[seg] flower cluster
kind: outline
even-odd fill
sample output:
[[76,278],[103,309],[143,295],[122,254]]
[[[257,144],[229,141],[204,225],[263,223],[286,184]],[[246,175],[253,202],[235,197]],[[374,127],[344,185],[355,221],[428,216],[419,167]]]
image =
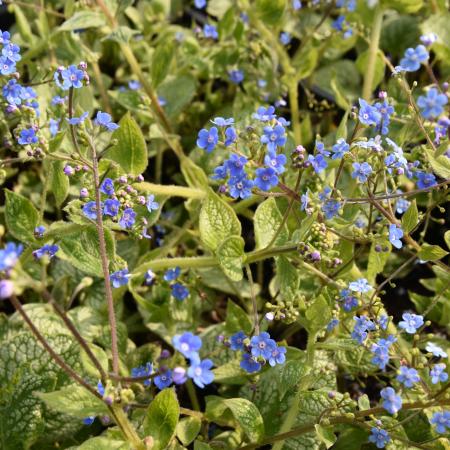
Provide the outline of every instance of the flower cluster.
[[255,335],[250,338],[241,330],[230,337],[226,343],[232,351],[242,351],[242,358],[240,364],[241,368],[250,373],[254,373],[260,371],[263,365],[267,363],[272,367],[278,364],[284,364],[286,357],[286,347],[280,346],[271,338],[269,332],[262,332],[258,335]]

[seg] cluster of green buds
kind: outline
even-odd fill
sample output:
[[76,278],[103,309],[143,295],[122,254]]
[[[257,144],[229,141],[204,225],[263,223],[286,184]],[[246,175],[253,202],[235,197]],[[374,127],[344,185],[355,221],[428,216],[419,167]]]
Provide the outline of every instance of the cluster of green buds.
[[274,303],[266,302],[265,306],[268,311],[267,315],[273,320],[281,320],[287,324],[292,323],[297,321],[302,311],[305,307],[305,296],[300,295],[292,299],[279,299]]

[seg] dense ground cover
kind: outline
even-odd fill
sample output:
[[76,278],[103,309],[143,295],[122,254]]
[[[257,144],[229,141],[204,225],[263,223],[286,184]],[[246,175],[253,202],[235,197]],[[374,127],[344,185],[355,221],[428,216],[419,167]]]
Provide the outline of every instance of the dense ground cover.
[[450,67],[450,18],[448,0],[194,0],[29,1],[7,1],[1,8],[0,55],[0,178],[2,182],[0,220],[0,448],[5,449],[198,449],[448,449],[450,398],[447,363],[450,296],[448,189],[450,182],[448,95]]

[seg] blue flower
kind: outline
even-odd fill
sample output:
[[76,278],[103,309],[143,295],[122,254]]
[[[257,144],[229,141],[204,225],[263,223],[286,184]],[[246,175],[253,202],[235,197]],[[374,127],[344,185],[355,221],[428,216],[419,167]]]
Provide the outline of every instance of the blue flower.
[[370,164],[366,162],[360,163],[356,162],[352,164],[352,166],[354,170],[351,174],[352,178],[356,178],[358,182],[362,183],[366,182],[368,178],[372,173],[372,168]]
[[380,123],[381,119],[381,115],[377,108],[368,104],[366,101],[360,98],[359,101],[360,108],[359,111],[359,120],[362,124],[370,126],[376,126]]
[[426,189],[433,186],[437,184],[434,174],[417,171],[415,175],[417,179],[417,187],[420,189]]
[[275,151],[277,146],[281,147],[285,145],[286,141],[286,136],[284,127],[281,125],[277,125],[274,127],[268,127],[270,126],[264,127],[264,133],[260,140],[262,144],[266,144],[269,151]]
[[425,347],[428,353],[429,352],[433,354],[433,356],[438,357],[447,358],[448,356],[446,352],[440,347],[434,343],[432,342],[428,342]]
[[332,159],[339,159],[343,157],[349,150],[350,148],[349,144],[343,138],[339,138],[341,139],[338,139],[335,145],[334,144],[332,148],[333,156],[332,154]]
[[387,410],[391,414],[395,414],[401,409],[402,405],[402,400],[400,396],[396,394],[395,390],[391,387],[386,387],[379,392],[381,396],[384,400],[382,404],[383,408]]
[[135,90],[139,90],[141,87],[141,83],[137,80],[130,80],[128,83],[128,85],[129,89],[135,91]]
[[67,121],[70,125],[75,126],[79,125],[85,121],[85,120],[88,116],[89,115],[88,112],[85,112],[79,117],[66,118]]
[[230,146],[232,144],[237,141],[237,136],[236,131],[234,127],[230,127],[225,130],[225,138],[226,138],[224,143],[226,147]]
[[213,382],[214,378],[214,373],[210,370],[213,366],[213,362],[209,359],[206,359],[202,361],[196,361],[188,368],[187,372],[188,376],[192,379],[195,384],[201,388],[203,388],[207,385]]
[[240,84],[244,79],[244,74],[241,70],[235,69],[233,70],[231,70],[227,73],[229,73],[230,81],[234,83],[235,84]]
[[169,269],[165,272],[163,277],[165,281],[169,281],[168,282],[176,280],[179,276],[181,272],[181,268],[177,266],[177,267]]
[[322,154],[317,154],[319,155],[308,155],[308,161],[313,168],[316,173],[318,174],[322,172],[323,170],[327,168],[328,164],[325,158]]
[[423,316],[409,313],[405,313],[402,315],[403,321],[399,322],[398,326],[403,329],[409,334],[414,334],[424,323],[424,321]]
[[327,220],[330,220],[338,214],[341,207],[341,203],[337,200],[333,199],[326,199],[322,205],[322,210]]
[[[224,180],[227,176],[227,168],[225,164],[221,166],[217,166],[214,170],[214,174],[210,177],[214,180]],[[244,173],[241,175],[245,177],[245,173]]]
[[110,178],[105,178],[102,183],[100,187],[100,191],[105,194],[110,196],[114,194],[115,192],[114,187],[114,183],[112,179]]
[[3,75],[9,75],[15,72],[16,71],[16,67],[15,62],[6,57],[2,56],[0,58],[0,73]]
[[112,121],[111,115],[105,112],[99,111],[98,110],[94,123],[97,125],[105,127],[108,131],[113,131],[120,127],[119,126],[119,125],[113,122]]
[[409,207],[411,203],[411,202],[405,199],[400,197],[397,201],[395,205],[395,209],[397,213],[401,215],[402,214],[406,212],[406,211]]
[[290,33],[286,32],[282,32],[280,35],[280,42],[284,45],[288,45],[291,41],[292,38],[291,37]]
[[188,288],[180,283],[174,283],[171,287],[171,291],[172,295],[176,300],[181,301],[185,300],[189,295],[189,291]]
[[270,337],[269,333],[265,332],[262,332],[258,335],[252,337],[250,343],[251,349],[251,353],[253,357],[262,357],[265,359],[269,359],[273,351],[276,347],[276,342],[272,339]]
[[363,344],[368,335],[368,331],[372,331],[376,329],[376,325],[370,320],[365,316],[357,317],[359,316],[354,316],[355,324],[354,328],[350,336],[359,343]]
[[56,254],[59,249],[59,246],[55,244],[51,245],[52,244],[45,244],[45,245],[38,249],[32,252],[34,258],[36,259],[40,259],[46,255],[50,258],[51,258]]
[[397,377],[397,380],[401,383],[407,388],[411,388],[414,384],[419,382],[420,381],[420,377],[418,374],[417,370],[413,368],[409,368],[406,366],[401,366],[400,368],[400,372]]
[[292,8],[296,11],[302,8],[302,5],[301,0],[292,0]]
[[0,250],[0,270],[3,271],[10,270],[16,265],[23,250],[23,245],[19,244],[15,244],[14,242],[9,242],[5,244],[5,248]]
[[434,33],[431,32],[420,36],[420,40],[425,46],[429,46],[431,45],[438,40],[438,36]]
[[187,381],[186,371],[187,370],[182,367],[177,366],[173,369],[172,374],[172,379],[174,383],[178,385],[183,384]]
[[219,36],[216,28],[214,25],[206,24],[204,24],[203,31],[205,38],[210,38],[214,40],[217,40]]
[[231,177],[236,177],[245,176],[244,167],[247,163],[248,161],[246,157],[237,155],[238,154],[231,154],[229,159],[224,162],[224,165],[229,172]]
[[426,94],[426,96],[418,96],[417,104],[421,110],[422,116],[427,119],[436,118],[444,112],[444,105],[448,104],[448,99],[446,95],[441,93],[435,88],[430,88]]
[[402,248],[403,244],[401,241],[401,237],[402,238],[404,234],[402,229],[396,225],[394,224],[390,224],[389,229],[389,240],[394,247],[398,249]]
[[[82,210],[83,214],[88,218],[91,220],[96,220],[97,218],[97,212],[96,203],[95,201],[91,201],[83,205]],[[103,204],[101,203],[100,207],[103,207]]]
[[377,448],[382,449],[380,448],[385,448],[386,445],[391,439],[387,431],[379,428],[373,427],[372,426],[371,433],[371,434],[368,439],[371,443],[375,444]]
[[381,329],[386,330],[388,325],[389,319],[390,318],[386,315],[384,314],[380,316],[378,320],[378,323]]
[[357,307],[358,305],[358,299],[353,295],[349,289],[344,289],[340,291],[340,295],[338,299],[338,300],[341,304],[342,308],[347,312],[351,311],[352,309]]
[[131,274],[129,274],[128,268],[124,268],[124,269],[119,270],[111,274],[110,275],[110,279],[113,287],[116,288],[127,285],[130,278],[131,278]]
[[[131,369],[131,376],[134,377],[150,377],[153,371],[153,366],[151,362],[149,362],[145,364],[145,365],[134,368]],[[151,379],[149,378],[145,380],[143,380],[143,385],[146,386],[150,386],[151,384]]]
[[2,93],[3,96],[9,104],[18,105],[22,104],[22,90],[23,90],[22,86],[18,83],[16,79],[11,79],[3,86]]
[[164,369],[166,370],[161,370],[157,376],[153,380],[155,385],[161,390],[162,390],[168,387],[172,384],[172,371],[169,369]]
[[327,332],[331,332],[339,323],[339,319],[335,318],[334,318],[329,321],[329,322],[326,326],[326,330]]
[[300,209],[303,211],[305,211],[308,207],[309,202],[308,191],[306,193],[301,195],[301,202]]
[[246,371],[246,372],[251,373],[258,372],[261,368],[261,364],[253,357],[249,354],[247,353],[243,353],[241,362],[240,363],[240,367]]
[[385,370],[386,365],[389,361],[389,349],[392,344],[397,340],[393,335],[389,335],[387,339],[379,339],[377,343],[372,344],[370,351],[375,355],[372,359],[371,362],[376,365],[382,370]]
[[34,129],[32,128],[28,128],[30,129],[25,129],[21,130],[18,140],[19,145],[28,145],[35,144],[38,142],[38,138]]
[[205,8],[207,1],[205,0],[194,0],[194,4],[196,8],[201,9]]
[[415,48],[408,48],[405,52],[404,57],[400,61],[400,69],[404,71],[412,72],[417,71],[420,67],[420,63],[424,63],[429,59],[429,55],[424,45],[419,45]]
[[155,201],[154,202],[155,196],[152,194],[148,196],[146,202],[146,206],[148,211],[151,212],[158,209],[159,207],[159,203]]
[[35,226],[34,233],[35,237],[38,238],[42,238],[46,230],[45,226],[41,225],[36,227]]
[[205,129],[200,130],[198,134],[198,138],[196,142],[197,146],[205,150],[209,153],[214,149],[218,142],[218,130],[216,127],[212,127],[209,131]]
[[64,105],[67,100],[67,97],[62,97],[57,95],[52,98],[51,103],[52,106],[60,105]]
[[148,286],[152,285],[156,277],[155,273],[150,269],[145,273],[144,280],[145,284]]
[[5,45],[9,43],[10,39],[10,33],[7,31],[1,31],[0,29],[0,43],[1,45]]
[[234,118],[230,118],[226,119],[222,117],[215,117],[214,120],[211,121],[212,123],[219,127],[225,127],[234,124]]
[[271,353],[268,359],[269,364],[273,367],[277,364],[282,364],[285,362],[286,358],[285,353],[286,355],[286,347],[281,346],[277,346],[273,349],[272,349]]
[[106,199],[104,203],[103,214],[106,215],[113,217],[117,216],[120,206],[120,202],[116,199]]
[[275,109],[273,106],[269,106],[266,108],[262,106],[257,109],[257,112],[253,114],[253,118],[254,118],[262,122],[266,122],[276,118]]
[[349,289],[354,292],[365,293],[369,292],[372,288],[372,287],[365,278],[359,278],[358,280],[349,283]]
[[449,376],[448,375],[445,371],[446,365],[442,363],[438,363],[440,364],[436,364],[431,368],[430,372],[430,376],[432,384],[436,384],[440,382],[444,382],[448,380]]
[[182,353],[186,358],[191,359],[197,357],[199,351],[202,346],[202,342],[200,337],[195,335],[190,332],[186,332],[181,335],[176,335],[172,338],[172,342],[175,349]]
[[436,432],[441,434],[447,432],[447,428],[449,428],[450,430],[450,411],[444,411],[442,412],[435,412],[430,420],[430,424],[435,425],[436,431]]
[[134,225],[135,221],[136,214],[134,210],[131,208],[126,208],[123,212],[123,213],[119,221],[119,225],[123,228],[130,228]]
[[54,119],[50,118],[49,123],[49,129],[51,137],[53,137],[58,133],[59,129],[60,119]]
[[54,79],[56,83],[61,89],[66,90],[72,87],[75,88],[82,88],[82,82],[85,76],[83,71],[79,69],[74,65],[70,65],[67,69],[57,70],[54,75]]
[[386,99],[382,102],[378,102],[374,105],[381,115],[381,119],[379,125],[379,129],[382,134],[385,135],[389,132],[390,117],[394,112],[394,108],[390,105]]
[[21,61],[20,48],[18,45],[8,42],[10,43],[5,44],[2,50],[2,54],[3,56],[11,61],[16,62]]
[[231,350],[237,351],[240,350],[244,350],[244,340],[248,338],[247,337],[243,331],[239,331],[231,336],[230,339],[230,346]]
[[248,178],[244,171],[240,176],[231,177],[228,182],[229,192],[231,197],[236,199],[237,198],[245,199],[251,196],[251,190],[254,185],[253,181]]
[[286,164],[287,160],[286,156],[283,154],[278,154],[274,151],[273,150],[269,150],[264,159],[264,164],[269,167],[273,168],[277,174],[282,174],[285,170],[284,164]]
[[255,173],[256,177],[254,181],[255,186],[256,186],[263,191],[268,191],[271,187],[275,187],[278,183],[278,177],[275,170],[271,167],[267,167],[261,168],[256,169]]
[[92,424],[95,420],[95,416],[90,416],[83,418],[82,421],[83,424],[88,426]]

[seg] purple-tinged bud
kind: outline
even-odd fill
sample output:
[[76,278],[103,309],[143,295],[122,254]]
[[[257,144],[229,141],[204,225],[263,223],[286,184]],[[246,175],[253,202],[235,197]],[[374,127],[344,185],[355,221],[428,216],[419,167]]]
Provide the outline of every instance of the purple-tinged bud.
[[32,157],[34,156],[34,152],[30,150],[29,150],[26,152],[28,157]]
[[315,262],[320,261],[321,259],[321,257],[320,252],[316,251],[315,251],[310,254],[310,256],[311,260]]
[[61,72],[65,70],[65,67],[63,66],[58,66],[59,67],[55,70],[58,72]]
[[88,65],[87,64],[85,61],[81,61],[79,64],[79,69],[82,70],[87,70]]
[[429,34],[422,35],[420,38],[421,42],[426,46],[431,46],[438,38],[438,36],[434,33],[427,33]]
[[400,175],[404,175],[405,171],[404,168],[400,167],[398,168],[397,169],[397,174]]
[[375,249],[375,252],[382,252],[382,246],[378,244],[377,244],[374,249]]
[[442,90],[446,92],[447,91],[449,87],[449,83],[448,82],[444,82],[442,85]]
[[0,299],[3,300],[9,298],[13,294],[14,288],[13,282],[10,280],[1,280],[0,283]]
[[15,105],[8,105],[5,109],[6,113],[9,114],[15,113],[15,112],[19,110],[17,106]]
[[265,314],[265,319],[268,321],[273,321],[275,316],[273,312],[269,312]]
[[144,178],[142,174],[141,174],[136,177],[136,181],[141,182],[145,181],[144,180]]
[[219,343],[223,343],[225,339],[225,336],[223,335],[219,335],[216,337],[216,341]]
[[302,154],[306,152],[306,150],[302,145],[298,145],[296,148],[296,152],[300,154]]
[[334,391],[329,391],[328,394],[327,393],[329,399],[334,399],[336,396],[336,392]]
[[125,176],[120,176],[118,180],[119,183],[123,184],[127,183],[127,177]]
[[63,170],[64,173],[68,176],[74,175],[75,171],[70,165],[66,165]]
[[111,422],[111,418],[109,416],[105,415],[106,416],[101,416],[100,419],[101,423],[105,426],[108,426]]
[[386,99],[387,97],[387,92],[385,91],[380,91],[378,94],[378,98],[381,99]]
[[143,196],[138,196],[137,198],[137,202],[142,205],[145,205],[146,203],[146,198]]
[[171,352],[169,350],[165,349],[164,348],[161,352],[159,359],[161,360],[163,359],[167,359],[171,357]]
[[174,383],[178,385],[183,384],[187,381],[186,372],[186,370],[182,367],[175,367],[172,372],[172,378]]
[[80,191],[80,198],[87,198],[89,195],[88,189],[86,188],[82,188]]
[[85,164],[82,168],[82,169],[84,172],[88,172],[89,171],[89,167],[86,165]]
[[227,189],[226,185],[223,185],[219,186],[219,190],[218,188],[219,193],[226,193]]
[[111,406],[113,403],[113,398],[109,396],[105,396],[103,400],[105,401],[105,403]]

